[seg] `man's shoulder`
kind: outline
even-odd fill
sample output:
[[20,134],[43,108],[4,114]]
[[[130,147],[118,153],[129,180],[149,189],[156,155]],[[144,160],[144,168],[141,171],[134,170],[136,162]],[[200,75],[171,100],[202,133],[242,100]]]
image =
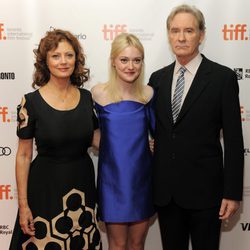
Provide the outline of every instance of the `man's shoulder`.
[[214,70],[222,73],[226,73],[235,74],[235,73],[230,67],[225,65],[218,62],[213,61],[203,56],[204,57],[203,59],[203,63],[206,64],[210,65],[210,67]]
[[152,73],[150,77],[149,82],[148,84],[154,88],[154,89],[158,89],[162,81],[162,79],[164,79],[168,78],[168,76],[172,75],[175,63],[173,63],[169,65],[159,69]]
[[169,71],[174,68],[174,64],[176,63],[172,63],[159,69],[153,72],[152,75],[160,75],[165,73]]

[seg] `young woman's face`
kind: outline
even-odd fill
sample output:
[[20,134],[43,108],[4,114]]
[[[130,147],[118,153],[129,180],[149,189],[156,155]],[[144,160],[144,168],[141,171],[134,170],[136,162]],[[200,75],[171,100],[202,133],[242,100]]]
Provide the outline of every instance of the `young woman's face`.
[[76,57],[75,52],[71,44],[65,41],[61,41],[58,45],[57,48],[52,50],[48,51],[47,56],[47,63],[51,76],[58,78],[70,78],[74,70],[75,66]]
[[143,56],[141,52],[136,48],[132,46],[130,46],[126,48],[113,60],[113,65],[115,68],[117,75],[118,80],[122,82],[128,83],[132,83],[136,81],[136,80],[139,76],[140,75],[143,63]]

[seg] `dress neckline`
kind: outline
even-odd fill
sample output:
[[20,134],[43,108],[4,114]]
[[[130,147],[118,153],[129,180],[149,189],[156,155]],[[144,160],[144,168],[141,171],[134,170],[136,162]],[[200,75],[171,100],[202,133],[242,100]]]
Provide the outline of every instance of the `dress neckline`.
[[59,112],[68,112],[76,110],[80,104],[82,96],[81,97],[81,92],[78,88],[78,90],[80,93],[80,97],[78,102],[75,107],[71,108],[72,109],[63,110],[57,109],[52,106],[46,101],[45,100],[41,94],[38,88],[37,92],[39,96],[42,101],[42,102],[46,104],[46,106],[50,107],[52,110]]
[[151,102],[154,96],[155,95],[153,95],[150,100],[146,103],[138,102],[140,101],[130,100],[122,100],[118,102],[114,102],[103,105],[99,104],[98,102],[94,101],[94,103],[101,107],[104,107],[102,108],[107,107],[112,105],[116,105],[122,103],[133,103],[146,106],[147,105]]
[[134,103],[144,105],[148,104],[147,103],[145,104],[141,102],[132,100],[122,100],[118,102],[107,103],[109,104],[102,105],[97,102],[94,103],[101,107],[107,107],[113,105],[119,105],[121,103]]

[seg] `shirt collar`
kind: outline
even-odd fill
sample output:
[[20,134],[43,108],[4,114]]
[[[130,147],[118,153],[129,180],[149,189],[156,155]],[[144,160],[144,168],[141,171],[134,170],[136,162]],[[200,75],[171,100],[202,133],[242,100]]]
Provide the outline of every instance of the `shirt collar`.
[[[203,59],[200,53],[198,53],[189,63],[184,66],[187,70],[187,71],[193,75],[195,75],[195,74],[198,69],[198,67],[199,67],[202,60]],[[177,61],[179,60],[176,60],[174,72],[174,74],[178,74],[179,71],[181,67],[183,67],[183,65],[182,65]]]

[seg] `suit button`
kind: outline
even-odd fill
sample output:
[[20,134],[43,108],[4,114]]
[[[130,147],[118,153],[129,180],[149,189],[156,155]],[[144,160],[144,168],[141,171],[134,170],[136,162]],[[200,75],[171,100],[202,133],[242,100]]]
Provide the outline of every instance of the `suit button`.
[[175,153],[172,153],[172,159],[175,159]]
[[176,134],[174,132],[172,135],[172,139],[175,139],[176,138]]

